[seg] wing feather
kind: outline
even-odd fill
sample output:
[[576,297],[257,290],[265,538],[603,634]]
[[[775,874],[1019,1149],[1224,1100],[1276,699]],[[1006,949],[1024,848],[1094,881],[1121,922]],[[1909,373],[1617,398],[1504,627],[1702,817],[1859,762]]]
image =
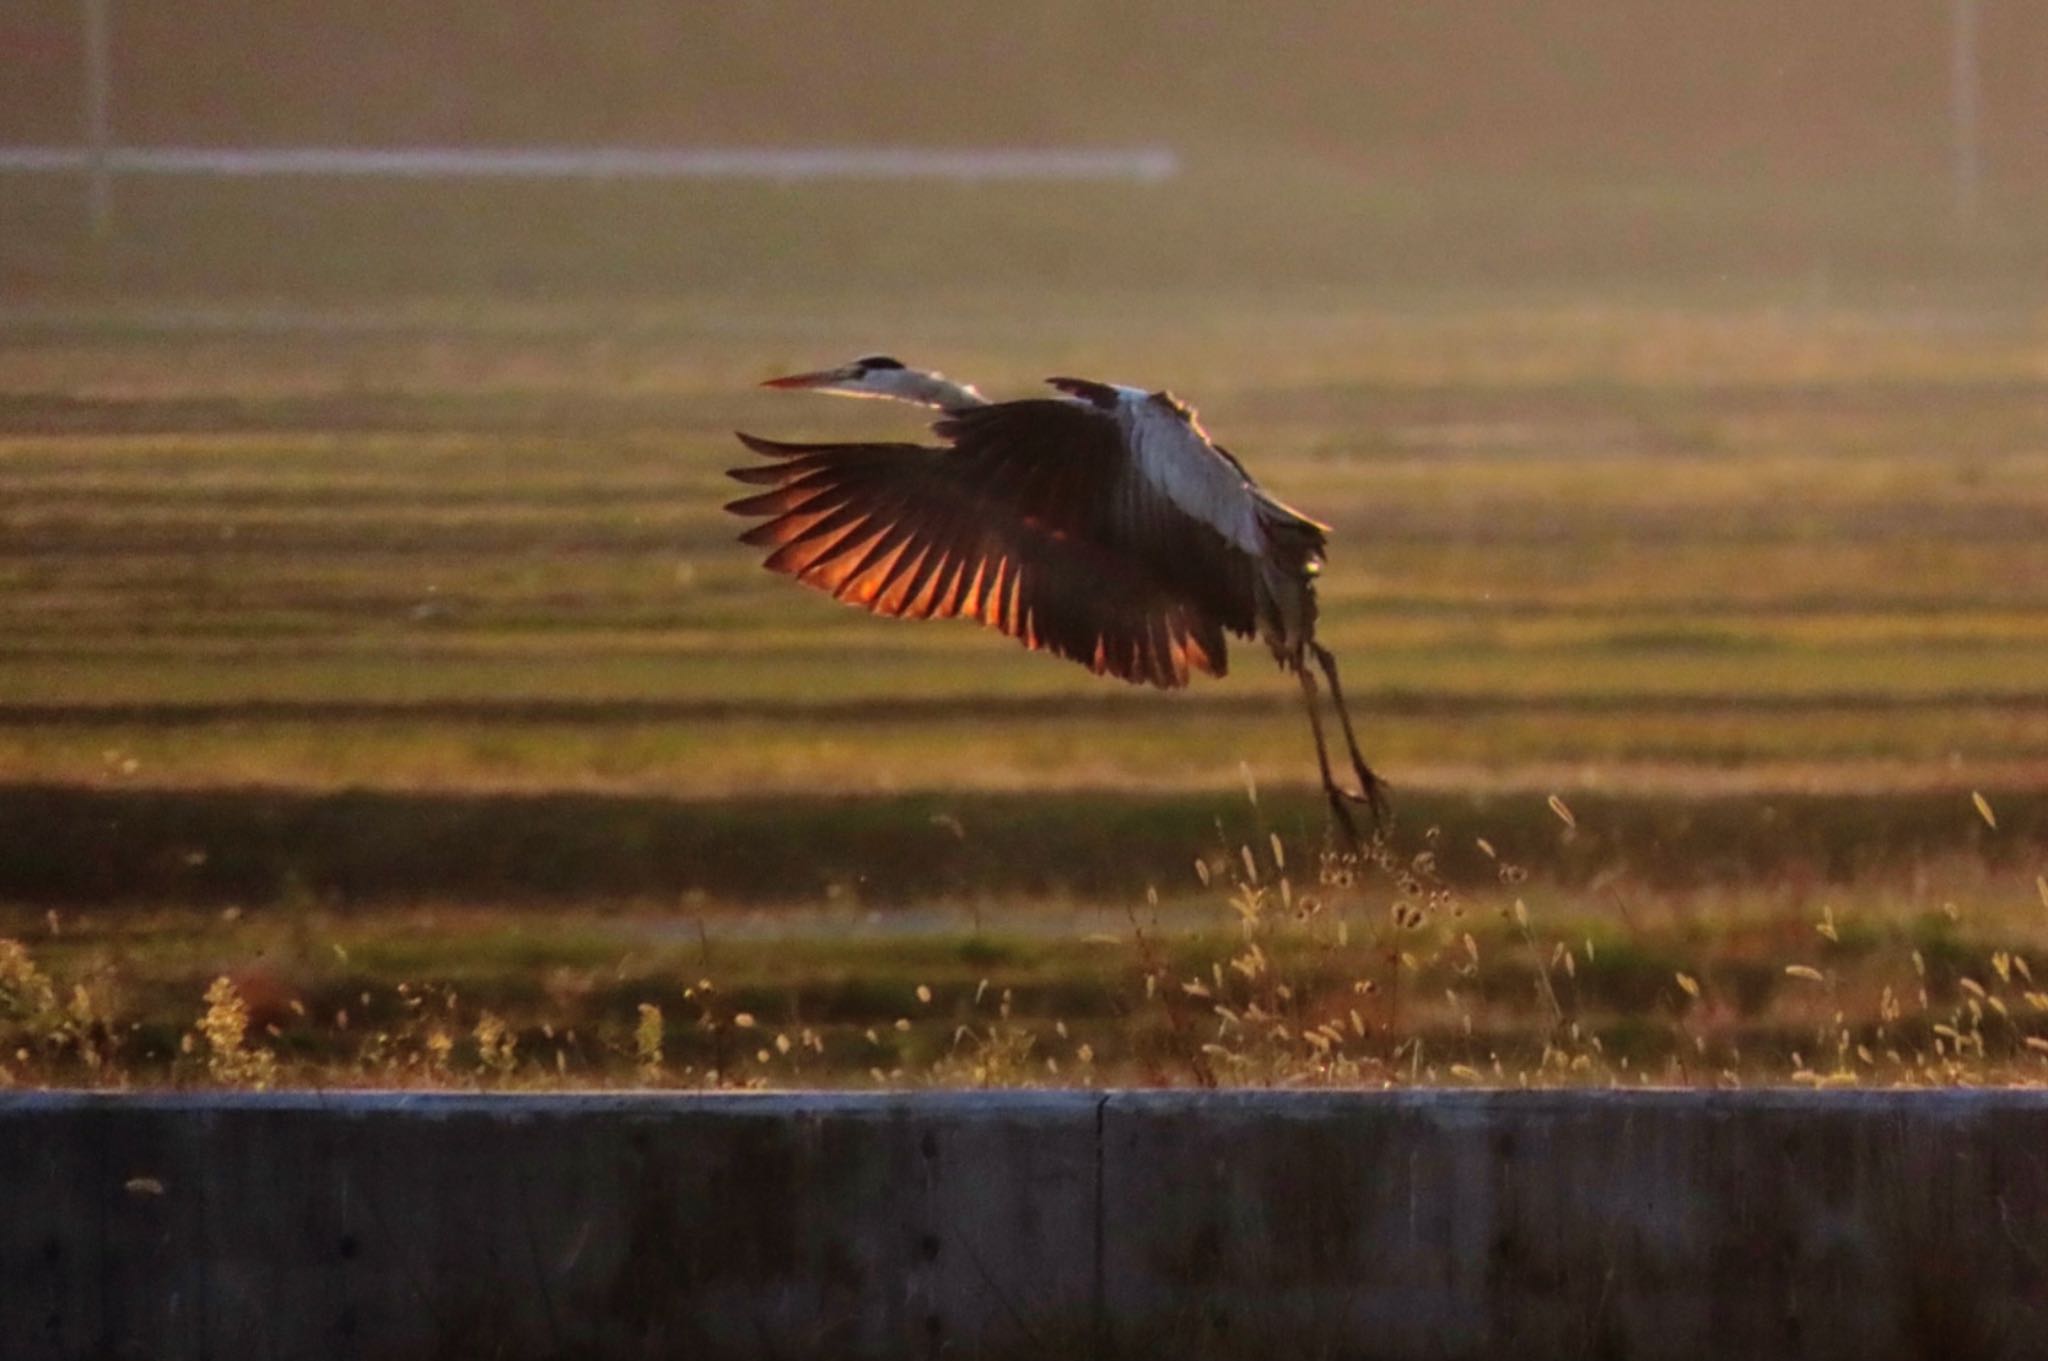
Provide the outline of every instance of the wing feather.
[[[1138,561],[1157,580],[1215,616],[1230,630],[1248,636],[1255,626],[1257,551],[1248,551],[1239,540],[1263,541],[1255,524],[1249,531],[1232,519],[1230,533],[1184,509],[1149,472],[1124,427],[1122,411],[1071,401],[1037,399],[995,404],[954,413],[934,428],[954,442],[959,457],[980,461],[990,489],[1023,515],[1057,535],[1078,536],[1104,546],[1124,562]],[[1200,455],[1235,477],[1234,465],[1213,453],[1204,436],[1171,456]],[[1058,381],[1095,392],[1124,393],[1070,379]],[[1148,436],[1156,447],[1164,437],[1156,432]]]
[[768,569],[803,578],[815,568],[826,563],[862,536],[865,526],[859,523],[841,525],[834,533],[810,537],[782,545],[764,561]]
[[946,542],[935,538],[928,551],[918,563],[907,571],[902,595],[895,608],[880,611],[914,619],[929,618],[937,599],[940,580],[952,559]]
[[874,613],[902,617],[919,569],[936,551],[930,541],[911,543],[892,565],[889,574],[881,584],[871,608]]
[[771,461],[733,470],[736,481],[765,489],[728,504],[733,513],[761,519],[741,539],[769,551],[765,566],[877,614],[911,618],[966,617],[1040,649],[1133,682],[1171,688],[1185,685],[1194,670],[1220,675],[1227,669],[1226,630],[1249,634],[1255,622],[1254,559],[1233,536],[1193,511],[1208,504],[1183,490],[1202,481],[1161,482],[1145,459],[1182,458],[1153,433],[1153,454],[1132,445],[1117,408],[1045,398],[953,412],[935,427],[951,447],[904,444],[791,444],[742,435],[745,445]]

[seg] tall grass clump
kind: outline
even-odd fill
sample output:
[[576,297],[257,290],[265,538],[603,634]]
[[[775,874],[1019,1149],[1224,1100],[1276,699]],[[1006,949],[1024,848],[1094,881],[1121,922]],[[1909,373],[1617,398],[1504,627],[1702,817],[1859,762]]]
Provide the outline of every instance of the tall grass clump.
[[0,1086],[29,1082],[72,1079],[94,1082],[104,1079],[117,1055],[115,1030],[93,985],[81,979],[62,990],[36,963],[21,940],[0,937]]
[[[1295,878],[1283,840],[1267,833],[1203,858],[1196,873],[1224,901],[1232,929],[1219,945],[1175,954],[1135,927],[1149,1027],[1129,1027],[1140,1070],[1154,1080],[1210,1085],[1893,1085],[2032,1083],[2048,1079],[2048,991],[2038,987],[2023,942],[2033,933],[1999,913],[1987,941],[1953,899],[1915,919],[1876,922],[1826,901],[1808,908],[1801,889],[1757,912],[1661,908],[1665,920],[1647,920],[1639,887],[1618,874],[1599,876],[1577,895],[1546,887],[1539,907],[1530,875],[1481,836],[1461,851],[1491,868],[1486,887],[1456,888],[1441,866],[1452,850],[1434,826],[1401,847],[1388,835],[1355,852],[1326,846],[1308,876]],[[1547,801],[1565,841],[1582,834],[1573,810],[1557,795]],[[1987,826],[1998,825],[1987,800],[1971,799]],[[2041,910],[2048,911],[2048,879],[2035,879]]]
[[209,985],[203,999],[205,1006],[189,1039],[188,1050],[201,1058],[207,1078],[216,1085],[264,1090],[276,1084],[278,1069],[276,1056],[269,1049],[249,1042],[250,1013],[247,1004],[231,978],[220,976]]
[[[2048,940],[2048,878],[1956,860],[1951,892],[1938,865],[1857,884],[1800,875],[1673,890],[1617,864],[1577,879],[1549,871],[1540,839],[1397,828],[1357,850],[1266,826],[1254,793],[1249,830],[1206,846],[1184,885],[1130,904],[1123,929],[1076,938],[993,934],[978,917],[972,934],[734,940],[651,948],[619,947],[582,921],[573,934],[536,940],[530,920],[484,942],[467,916],[433,943],[401,921],[323,916],[311,908],[266,926],[240,911],[165,921],[99,913],[88,927],[50,919],[48,937],[0,936],[0,1082],[12,1085],[356,1086],[513,1089],[631,1085],[682,1090],[814,1086],[1182,1085],[1187,1086],[1941,1085],[2048,1081],[2048,991],[2032,961]],[[1543,817],[1563,856],[1602,836],[1602,814],[1551,798]],[[1974,817],[1996,835],[1998,812],[1979,795]]]

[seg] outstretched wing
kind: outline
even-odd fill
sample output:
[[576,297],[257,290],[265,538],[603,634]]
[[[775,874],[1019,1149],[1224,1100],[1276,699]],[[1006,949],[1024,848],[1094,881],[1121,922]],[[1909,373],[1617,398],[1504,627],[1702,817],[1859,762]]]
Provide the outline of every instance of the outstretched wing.
[[740,435],[748,447],[776,461],[733,470],[733,477],[772,489],[731,503],[730,511],[768,518],[741,537],[771,550],[766,566],[875,613],[911,618],[967,617],[1098,672],[1165,687],[1182,686],[1194,669],[1222,676],[1228,663],[1223,629],[1249,632],[1253,612],[1252,561],[1136,478],[1115,421],[1075,403],[1048,400],[997,404],[956,414],[936,426],[951,448],[898,444],[784,444]]

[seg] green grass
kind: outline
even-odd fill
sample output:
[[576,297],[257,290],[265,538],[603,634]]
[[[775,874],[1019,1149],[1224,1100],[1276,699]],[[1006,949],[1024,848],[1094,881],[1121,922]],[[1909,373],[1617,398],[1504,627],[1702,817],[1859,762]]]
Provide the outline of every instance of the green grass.
[[[200,790],[53,785],[0,787],[0,824],[8,828],[12,853],[0,863],[0,895],[13,902],[81,907],[167,903],[249,908],[306,900],[342,910],[373,911],[420,901],[562,905],[579,911],[603,904],[859,908],[888,918],[922,905],[1028,906],[1074,900],[1126,903],[1185,884],[1193,862],[1278,833],[1305,849],[1320,843],[1326,812],[1309,791],[1263,790],[1252,805],[1244,792],[1052,789],[875,794],[757,793],[711,800],[552,789],[533,793],[453,794],[384,787],[321,793],[255,788]],[[1437,874],[1458,885],[1496,882],[1499,858],[1521,866],[1530,883],[1578,890],[1596,882],[1639,881],[1666,893],[1807,891],[1821,886],[1952,879],[1958,864],[2016,873],[2038,863],[2048,810],[2038,790],[1989,790],[1998,826],[1988,827],[1966,796],[1942,790],[1877,794],[1865,789],[1806,795],[1742,789],[1707,798],[1691,783],[1656,791],[1569,792],[1579,825],[1562,826],[1542,789],[1403,790],[1393,849],[1403,856],[1429,852]]]
[[1569,887],[1439,875],[1431,864],[1388,861],[1337,874],[1293,871],[1250,843],[1164,898],[1073,904],[1055,925],[1043,909],[936,907],[909,933],[846,905],[802,916],[596,903],[577,913],[430,905],[340,911],[305,893],[259,909],[105,908],[0,915],[0,933],[28,946],[0,953],[0,1081],[502,1085],[633,1082],[683,1086],[975,1082],[1272,1082],[1668,1083],[2041,1081],[2048,1076],[2048,1005],[2027,960],[2048,945],[2048,884],[1951,860],[1916,882],[1888,866],[1832,884],[1786,876],[1681,891],[1623,875]]
[[[430,702],[392,717],[332,717],[316,707],[264,719],[241,713],[232,699],[189,722],[35,721],[0,727],[0,771],[17,780],[55,780],[109,788],[268,785],[323,791],[367,786],[453,792],[593,790],[702,798],[752,791],[878,793],[908,789],[1232,789],[1248,774],[1267,785],[1296,786],[1311,755],[1297,706],[1282,693],[1260,703],[1142,705],[1139,701],[973,702],[895,703],[878,697],[820,711],[798,699],[730,710],[711,705],[614,717],[600,705],[554,718],[445,712]],[[1797,784],[1819,787],[2030,786],[2048,763],[2048,704],[1987,702],[1861,703],[1821,693],[1812,704],[1694,698],[1654,709],[1626,694],[1499,707],[1411,693],[1392,703],[1362,694],[1375,756],[1409,788],[1551,785],[1564,788],[1689,784],[1696,789]]]
[[[1250,300],[991,290],[961,299],[727,293],[619,307],[391,301],[360,330],[176,330],[119,308],[0,321],[0,936],[24,941],[54,1000],[0,1015],[18,1081],[77,1080],[94,1044],[132,1080],[209,1080],[203,996],[227,974],[288,1081],[578,1081],[927,1081],[1100,1080],[1675,1080],[2032,1076],[2035,1005],[2010,959],[2041,947],[2048,686],[2048,432],[2037,372],[2048,323],[2024,306],[1807,307],[1384,299],[1290,285]],[[761,573],[719,509],[736,426],[794,437],[909,433],[905,412],[755,392],[756,377],[882,346],[1010,393],[1058,370],[1173,383],[1266,482],[1336,527],[1322,621],[1400,807],[1396,864],[1324,884],[1309,861],[1324,824],[1293,692],[1251,646],[1228,679],[1170,697],[1108,684],[969,627],[878,622]],[[1294,851],[1294,888],[1329,912],[1244,933],[1227,902],[1229,869],[1276,830]],[[643,1003],[666,1017],[661,1066],[634,1053]],[[1223,969],[1230,1020],[1184,989]],[[1230,968],[1254,939],[1279,963],[1256,978]],[[1333,1059],[1303,1033],[1349,1028]],[[1409,873],[1428,912],[1404,925]]]
[[[114,241],[86,242],[74,182],[14,177],[0,210],[0,940],[0,1067],[12,1081],[560,1082],[1409,1081],[2038,1080],[2047,1003],[2015,961],[2043,948],[2048,776],[2048,213],[2024,167],[1995,155],[1979,231],[1959,240],[1941,167],[1829,142],[1828,172],[1796,136],[1726,160],[1660,140],[1678,113],[1587,141],[1547,95],[1497,81],[1497,40],[1423,159],[1399,81],[1356,106],[1373,146],[1341,136],[1304,153],[1287,128],[1355,72],[1290,62],[1271,110],[1223,100],[1172,129],[1188,171],[1154,187],[122,182]],[[1170,697],[1109,684],[969,627],[876,622],[763,573],[722,511],[739,428],[795,438],[905,438],[919,428],[901,409],[759,392],[760,377],[882,349],[1013,395],[1058,372],[1176,388],[1271,488],[1335,527],[1321,619],[1400,810],[1387,863],[1321,872],[1324,817],[1290,683],[1246,645],[1227,680]],[[795,134],[788,112],[758,80],[726,116]],[[1014,89],[955,130],[998,129]],[[1051,126],[1092,126],[1085,100]]]
[[1230,679],[1167,698],[1109,685],[968,627],[876,622],[760,572],[721,511],[736,426],[808,435],[902,433],[916,424],[899,410],[758,392],[753,378],[877,342],[1012,391],[1057,368],[1172,379],[1272,485],[1336,526],[1323,618],[1387,772],[1403,787],[1666,787],[1692,773],[1701,787],[2026,787],[2048,752],[2048,430],[2034,384],[2042,322],[2026,311],[1716,308],[1611,303],[1386,306],[1282,290],[1250,310],[1219,300],[1088,298],[1056,291],[909,307],[900,299],[703,298],[618,308],[395,302],[360,330],[160,331],[132,313],[24,323],[0,334],[6,377],[0,396],[0,779],[114,786],[627,791],[698,799],[752,790],[1235,788],[1245,768],[1266,785],[1300,784],[1309,774],[1288,683],[1246,646]]
[[[206,334],[195,344],[76,328],[16,332],[0,412],[2,694],[33,709],[0,731],[0,772],[10,779],[466,788],[606,787],[687,794],[770,787],[1230,785],[1241,762],[1269,783],[1305,775],[1286,684],[1248,647],[1212,712],[1124,692],[965,627],[873,622],[758,572],[719,511],[734,425],[798,433],[903,431],[904,413],[752,392],[752,377],[867,344],[862,307],[767,312],[748,330],[710,304],[659,310],[611,335],[593,313],[459,309],[354,336]],[[1323,622],[1395,778],[1428,784],[1590,762],[1608,779],[1680,766],[1832,781],[2015,781],[2048,747],[2039,677],[2048,670],[2048,470],[2030,373],[2039,324],[2003,314],[1963,325],[1882,314],[1605,308],[1394,311],[1280,298],[1228,338],[1204,303],[1173,312],[1157,300],[1057,332],[1053,298],[1013,312],[1004,349],[927,318],[900,318],[905,349],[1007,388],[1053,367],[1172,376],[1272,485],[1337,526]],[[551,724],[518,707],[527,701],[620,705]],[[297,705],[283,719],[231,712],[251,700]],[[176,704],[226,706],[210,720],[155,712]],[[941,719],[927,702],[991,703]],[[707,705],[637,717],[633,705]],[[947,758],[971,728],[974,759]],[[358,703],[421,707],[363,716]]]

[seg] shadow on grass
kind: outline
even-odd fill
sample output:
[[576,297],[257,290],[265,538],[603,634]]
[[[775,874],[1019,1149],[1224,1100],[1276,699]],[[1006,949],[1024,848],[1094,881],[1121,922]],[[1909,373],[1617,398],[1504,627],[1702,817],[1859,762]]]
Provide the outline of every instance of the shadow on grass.
[[[494,795],[361,791],[321,794],[273,790],[116,790],[24,783],[0,788],[0,896],[27,903],[263,903],[308,896],[332,906],[446,899],[514,903],[696,895],[734,904],[833,900],[884,908],[912,901],[996,894],[1124,898],[1189,882],[1192,850],[1205,847],[1220,858],[1275,831],[1295,845],[1312,844],[1323,826],[1321,801],[1306,791],[1263,791],[1257,807],[1225,794],[943,793],[684,800],[590,794]],[[1437,870],[1449,884],[1493,882],[1507,864],[1568,886],[1610,875],[1677,890],[1736,882],[1836,882],[1964,854],[1993,867],[2039,856],[2048,839],[2048,795],[2000,794],[1995,832],[1954,793],[1693,798],[1573,795],[1576,826],[1566,826],[1539,795],[1413,795],[1401,797],[1394,847],[1405,855],[1433,848]]]

